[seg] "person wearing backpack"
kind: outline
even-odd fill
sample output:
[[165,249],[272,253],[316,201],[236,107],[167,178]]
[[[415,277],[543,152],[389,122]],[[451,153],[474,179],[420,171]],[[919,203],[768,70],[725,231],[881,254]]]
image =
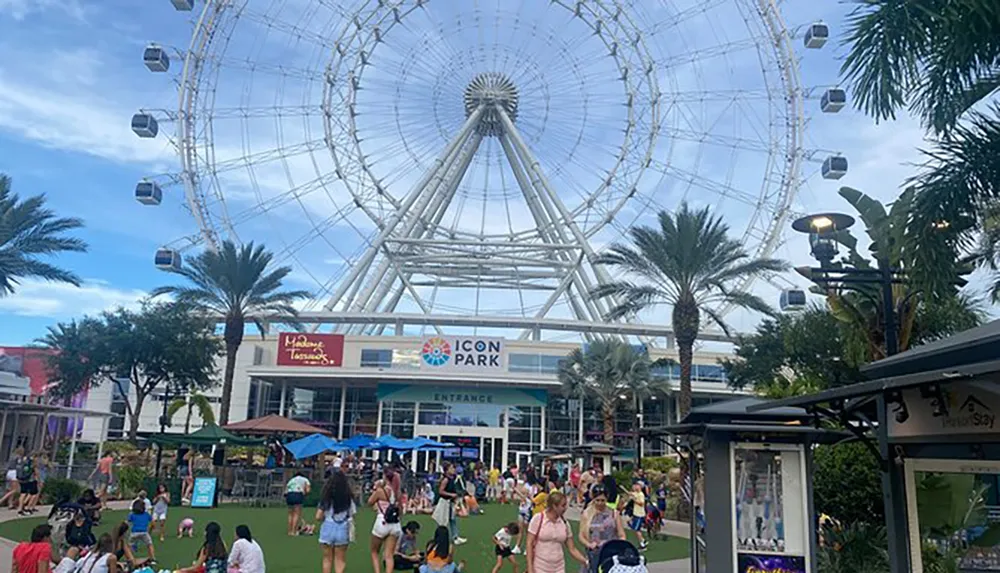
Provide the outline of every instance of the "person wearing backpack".
[[370,549],[374,573],[381,573],[382,569],[381,565],[384,561],[386,573],[394,573],[394,556],[397,543],[402,534],[402,529],[400,523],[400,509],[389,481],[385,477],[376,483],[367,503],[376,510],[376,517],[371,533]]
[[27,515],[37,511],[29,504],[38,494],[38,476],[33,457],[27,454],[23,454],[18,458],[16,466],[17,477],[20,487],[21,494],[20,494],[18,515]]

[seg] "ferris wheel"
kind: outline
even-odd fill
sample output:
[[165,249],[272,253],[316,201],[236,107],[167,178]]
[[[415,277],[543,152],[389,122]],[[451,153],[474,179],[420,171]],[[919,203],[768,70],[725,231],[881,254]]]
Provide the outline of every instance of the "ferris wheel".
[[[627,240],[628,229],[686,201],[721,214],[752,255],[767,256],[774,250],[802,179],[802,165],[816,154],[805,149],[806,101],[815,95],[799,83],[797,50],[822,47],[830,31],[822,22],[791,29],[774,0],[352,0],[169,0],[192,17],[193,31],[186,45],[151,44],[143,54],[149,71],[176,74],[178,97],[176,108],[139,110],[131,128],[141,137],[168,136],[178,150],[179,170],[140,180],[135,197],[147,205],[180,204],[195,221],[190,236],[166,238],[156,254],[157,267],[176,268],[187,249],[214,248],[222,239],[265,242],[315,296],[309,309],[347,312],[556,317],[602,322],[610,303],[592,300],[586,293],[609,275],[590,261],[605,244]],[[823,177],[834,178],[846,171],[846,158],[832,155],[823,159]],[[823,112],[842,104],[843,90],[823,91]],[[385,325],[343,326],[350,332],[380,332]]]

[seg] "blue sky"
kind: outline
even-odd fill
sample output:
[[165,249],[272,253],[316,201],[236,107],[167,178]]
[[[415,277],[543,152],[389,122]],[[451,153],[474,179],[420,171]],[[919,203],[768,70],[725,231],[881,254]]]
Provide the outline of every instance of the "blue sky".
[[[168,187],[161,207],[143,207],[131,195],[139,178],[178,171],[179,159],[167,139],[141,140],[129,131],[128,119],[137,108],[175,109],[178,96],[173,74],[152,74],[141,64],[141,51],[149,41],[184,49],[189,43],[193,13],[176,12],[167,0],[0,0],[0,171],[10,174],[20,195],[46,194],[56,212],[83,218],[90,253],[61,256],[57,262],[87,279],[83,289],[26,280],[17,294],[0,300],[0,344],[27,344],[55,322],[138,300],[146,291],[170,279],[151,265],[155,248],[199,231],[183,206],[181,187]],[[610,158],[617,146],[615,129],[624,116],[615,91],[594,79],[613,73],[587,33],[559,23],[560,14],[537,9],[526,0],[517,9],[512,2],[490,27],[474,23],[478,9],[467,14],[442,1],[440,11],[409,19],[409,33],[389,33],[366,80],[371,88],[358,102],[363,152],[383,155],[378,164],[391,194],[400,198],[462,118],[461,88],[472,69],[495,68],[519,76],[524,91],[519,125],[570,206],[601,176],[587,167]],[[821,159],[829,151],[841,151],[852,161],[849,175],[837,183],[820,179],[816,160],[802,168],[806,178],[793,207],[795,211],[848,210],[836,194],[839,185],[855,186],[887,202],[897,194],[900,183],[913,172],[922,132],[910,117],[879,126],[849,108],[833,116],[818,113],[818,97],[824,87],[837,84],[838,59],[844,54],[835,39],[823,50],[804,51],[796,38],[803,85],[810,89],[805,147]],[[297,82],[286,75],[248,72],[247,62],[261,62],[320,73],[329,57],[323,45],[344,20],[330,2],[250,0],[247,15],[226,37],[231,41],[217,77],[216,108],[320,105],[322,83]],[[323,282],[342,273],[375,226],[352,205],[344,189],[331,187],[263,216],[249,218],[236,229],[240,237],[279,246],[302,242],[286,259],[295,267],[291,286],[319,291]],[[696,81],[705,89],[756,85],[761,76],[749,50],[685,67],[664,60],[693,46],[738,43],[743,17],[733,1],[714,0],[668,39],[652,47],[664,86]],[[500,187],[499,146],[488,147],[459,194],[470,206],[447,215],[458,228],[503,233],[523,222],[524,212]],[[333,170],[329,154],[309,153],[259,169],[237,169],[219,180],[232,215]],[[288,145],[322,138],[321,123],[267,116],[218,122],[214,136],[218,162],[274,146],[276,128]],[[751,152],[729,153],[679,137],[657,148],[671,148],[678,166],[741,191],[756,192],[761,184],[760,156]],[[654,204],[667,207],[683,198],[715,206],[739,231],[746,225],[746,206],[662,180]],[[785,18],[791,29],[823,18],[838,34],[846,6],[833,2],[786,2]],[[722,112],[705,104],[698,125],[709,133],[752,135],[754,110]],[[804,241],[789,234],[774,254],[800,265],[809,261]],[[645,3],[639,18],[664,18],[685,2]],[[266,20],[300,26],[317,36],[294,39]],[[631,203],[619,214],[620,220],[647,220],[643,209]],[[737,313],[730,316],[737,329],[750,329],[758,317]],[[610,228],[592,235],[597,248],[620,236]],[[401,122],[369,120],[399,104]],[[762,283],[757,291],[776,302],[779,287]],[[420,59],[411,54],[429,38],[437,39]],[[487,62],[483,45],[499,46]],[[322,233],[306,232],[316,222],[325,226]],[[514,215],[493,217],[501,205]],[[400,95],[386,95],[401,84]],[[373,199],[372,208],[388,208]]]

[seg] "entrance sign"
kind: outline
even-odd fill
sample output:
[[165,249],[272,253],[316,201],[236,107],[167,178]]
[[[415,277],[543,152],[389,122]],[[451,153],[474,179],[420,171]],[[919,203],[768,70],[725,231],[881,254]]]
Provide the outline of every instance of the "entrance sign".
[[506,350],[503,338],[471,336],[427,336],[422,339],[420,368],[439,370],[449,370],[502,371],[506,370]]
[[217,479],[213,477],[200,477],[195,478],[191,502],[191,507],[196,507],[209,508],[214,506],[215,495],[217,486]]
[[280,333],[278,340],[278,351],[276,363],[280,366],[338,367],[343,366],[344,336],[339,334],[293,333]]
[[942,384],[936,387],[903,390],[901,404],[887,405],[893,410],[889,417],[889,436],[895,438],[925,437],[970,434],[985,434],[1000,433],[1000,391],[995,382],[962,382]]
[[477,387],[439,386],[416,384],[401,384],[379,383],[377,391],[377,398],[382,401],[417,402],[451,404],[485,404],[507,406],[543,406],[547,404],[547,391],[543,389],[523,389],[507,387]]

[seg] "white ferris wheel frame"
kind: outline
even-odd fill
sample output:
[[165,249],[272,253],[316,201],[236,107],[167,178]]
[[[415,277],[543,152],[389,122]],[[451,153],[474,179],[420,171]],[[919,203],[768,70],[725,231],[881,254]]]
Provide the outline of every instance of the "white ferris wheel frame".
[[[212,125],[217,110],[204,108],[213,101],[214,80],[205,68],[219,63],[212,53],[213,44],[234,22],[223,17],[240,3],[234,0],[206,0],[195,22],[191,40],[183,56],[176,111],[163,112],[176,123],[175,143],[181,164],[179,173],[168,178],[183,187],[187,206],[200,232],[173,242],[183,250],[200,245],[214,250],[222,235],[238,239],[237,224],[254,216],[259,207],[230,217],[214,156]],[[750,255],[764,258],[774,253],[802,180],[801,165],[808,155],[803,148],[805,124],[804,99],[792,34],[786,27],[778,0],[733,0],[744,8],[753,10],[763,29],[781,78],[784,136],[779,146],[771,134],[769,162],[781,161],[784,165],[774,192],[766,197],[753,197],[730,187],[722,191],[747,195],[743,200],[757,202],[743,241],[757,243]],[[376,245],[371,245],[353,263],[349,281],[340,276],[337,287],[322,308],[331,313],[349,292],[363,295],[340,308],[343,314],[390,312],[405,290],[419,303],[409,279],[413,269],[406,270],[405,260],[393,261],[383,245],[388,241],[412,253],[415,246],[436,251],[438,263],[483,255],[482,237],[468,236],[445,241],[441,237],[386,236]],[[588,203],[571,208],[554,205],[559,215],[549,218],[546,226],[551,232],[565,223],[572,237],[558,237],[555,232],[532,243],[506,248],[507,264],[524,263],[540,254],[563,262],[567,269],[559,283],[560,294],[571,285],[581,292],[596,281],[608,280],[604,269],[588,264],[595,254],[588,241],[599,227],[582,230],[571,224]],[[499,111],[512,135],[501,139],[505,155],[512,161],[525,160],[524,177],[535,179],[540,190],[550,187],[530,151],[505,113]],[[608,309],[605,302],[582,297],[569,297],[574,315],[581,323],[600,321]],[[347,126],[338,126],[328,103],[330,82],[324,82],[324,127],[328,141],[338,127],[345,127],[357,143],[358,139],[352,113],[346,113]],[[628,17],[628,11],[616,0],[582,0],[574,3],[552,0],[572,11],[585,4],[598,11]],[[377,190],[395,206],[400,219],[421,195],[418,188],[400,199],[386,190]],[[652,153],[660,122],[654,117],[652,134],[642,160],[647,165],[656,161]],[[346,19],[345,33],[359,34],[364,28],[359,16]],[[631,197],[623,196],[604,221],[622,231],[614,216]],[[356,333],[382,333],[388,324],[352,327]],[[374,276],[365,282],[358,279],[381,254]],[[557,298],[553,295],[535,318],[543,318]],[[759,221],[765,205],[771,205],[771,221]],[[625,135],[616,167],[620,165],[630,139]],[[452,142],[465,138],[473,128],[467,124]],[[361,168],[374,183],[376,176],[363,161]],[[518,180],[521,189],[536,188],[535,182]],[[353,53],[363,70],[364,48]],[[384,280],[391,270],[400,281],[393,290],[393,281]],[[333,153],[338,169],[331,177],[341,178],[339,156]],[[595,196],[611,185],[611,178],[592,194]],[[355,204],[364,211],[361,199],[352,188]],[[458,156],[450,153],[438,157],[441,162]],[[717,311],[721,317],[732,308],[724,306]],[[214,218],[208,205],[220,206]],[[752,285],[753,277],[739,286],[744,289]],[[766,174],[761,195],[770,185]],[[391,301],[389,307],[380,304],[385,296]],[[523,330],[521,338],[528,338],[530,330]],[[403,2],[380,1],[385,6]],[[433,169],[423,179],[434,178]],[[368,27],[369,36],[379,34]],[[618,41],[604,39],[607,46]],[[644,41],[637,32],[637,44]],[[353,100],[346,105],[353,112]],[[497,244],[485,246],[495,251]],[[375,299],[375,307],[366,303]]]

